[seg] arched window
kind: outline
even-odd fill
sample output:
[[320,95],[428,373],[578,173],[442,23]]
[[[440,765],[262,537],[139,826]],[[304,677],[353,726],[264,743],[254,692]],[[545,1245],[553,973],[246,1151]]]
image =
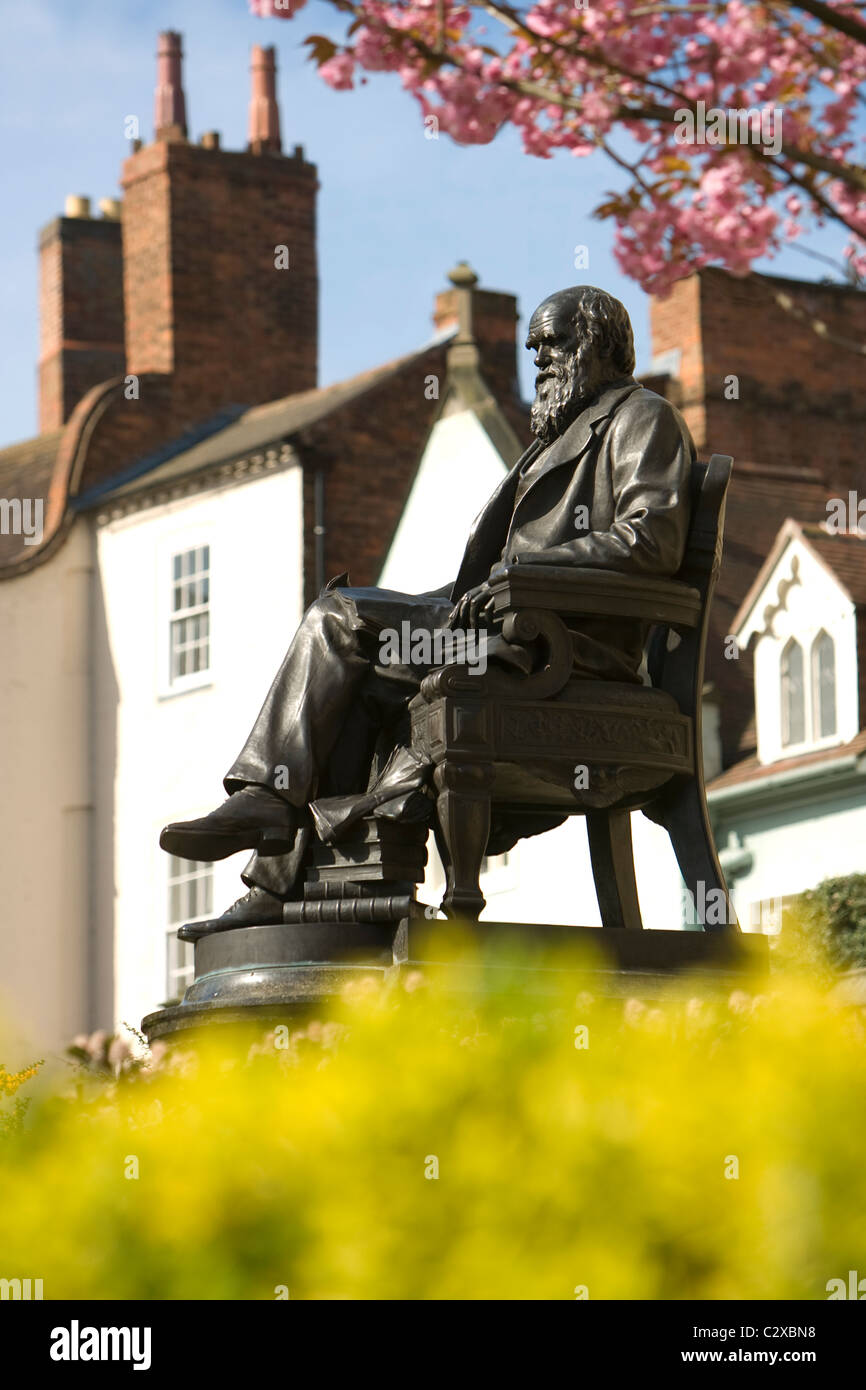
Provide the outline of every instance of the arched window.
[[834,643],[828,632],[821,630],[812,644],[811,653],[812,731],[815,738],[823,738],[836,733],[835,654]]
[[805,703],[803,649],[792,637],[783,650],[781,660],[781,685],[782,747],[803,742],[805,738]]

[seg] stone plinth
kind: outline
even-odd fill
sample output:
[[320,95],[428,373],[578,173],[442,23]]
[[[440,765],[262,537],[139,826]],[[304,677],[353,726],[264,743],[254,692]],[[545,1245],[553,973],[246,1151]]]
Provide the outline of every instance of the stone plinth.
[[[242,1025],[261,1030],[324,1007],[350,982],[371,976],[384,982],[398,970],[422,969],[439,988],[459,993],[507,976],[509,988],[535,999],[559,991],[562,974],[555,964],[559,948],[587,951],[589,987],[601,993],[652,997],[661,993],[675,975],[686,972],[698,983],[731,990],[768,972],[767,938],[758,935],[717,932],[603,930],[596,928],[494,923],[454,924],[425,918],[423,904],[395,897],[390,921],[317,920],[240,928],[207,935],[195,943],[195,979],[181,1004],[150,1014],[141,1024],[150,1041],[192,1034],[205,1024]],[[461,958],[461,947],[468,944],[477,955],[470,964]]]

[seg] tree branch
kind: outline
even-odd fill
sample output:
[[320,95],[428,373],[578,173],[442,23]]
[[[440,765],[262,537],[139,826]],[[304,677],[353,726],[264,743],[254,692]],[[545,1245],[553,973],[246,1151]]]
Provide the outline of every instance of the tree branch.
[[809,14],[827,27],[844,34],[858,43],[866,45],[866,25],[819,0],[774,0],[785,8],[796,8]]

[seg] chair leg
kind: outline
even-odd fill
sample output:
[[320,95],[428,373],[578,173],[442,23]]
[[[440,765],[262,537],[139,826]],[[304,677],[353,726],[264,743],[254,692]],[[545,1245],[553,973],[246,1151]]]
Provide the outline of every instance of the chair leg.
[[485,900],[479,886],[479,874],[489,835],[490,825],[490,791],[493,779],[493,768],[487,763],[463,763],[453,764],[445,762],[437,767],[434,778],[438,793],[436,807],[439,826],[445,850],[446,890],[441,907],[448,919],[461,918],[476,922],[485,906]]
[[717,854],[703,788],[697,779],[692,779],[671,792],[652,808],[652,818],[667,830],[686,886],[694,900],[696,918],[706,931],[740,930]]
[[642,922],[635,878],[630,813],[624,810],[588,812],[586,816],[590,855],[597,898],[604,928],[642,929]]

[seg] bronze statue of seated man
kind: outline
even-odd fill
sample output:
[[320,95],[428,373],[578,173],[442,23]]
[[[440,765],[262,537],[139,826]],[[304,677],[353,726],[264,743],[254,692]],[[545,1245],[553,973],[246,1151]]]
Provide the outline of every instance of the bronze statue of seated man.
[[[436,641],[395,652],[392,633],[464,633],[467,654],[473,648],[468,635],[485,633],[485,643],[473,649],[493,661],[527,670],[527,652],[490,631],[489,579],[505,564],[579,566],[660,577],[674,576],[682,561],[689,521],[689,477],[696,450],[683,418],[669,402],[635,382],[632,327],[624,305],[596,287],[578,286],[549,296],[532,315],[526,341],[538,371],[530,420],[534,440],[494,492],[473,525],[456,581],[436,592],[413,596],[376,588],[351,588],[345,575],[332,581],[306,612],[245,745],[224,780],[229,800],[206,817],[165,827],[159,842],[166,851],[187,859],[218,860],[241,850],[255,851],[241,878],[251,891],[208,926],[213,930],[281,920],[282,904],[298,895],[318,798],[366,792],[374,756],[384,740],[396,749],[405,738],[407,706],[437,658]],[[582,619],[572,631],[575,676],[639,683],[646,628],[641,620]],[[389,787],[387,774],[380,798],[403,792],[399,766]]]

